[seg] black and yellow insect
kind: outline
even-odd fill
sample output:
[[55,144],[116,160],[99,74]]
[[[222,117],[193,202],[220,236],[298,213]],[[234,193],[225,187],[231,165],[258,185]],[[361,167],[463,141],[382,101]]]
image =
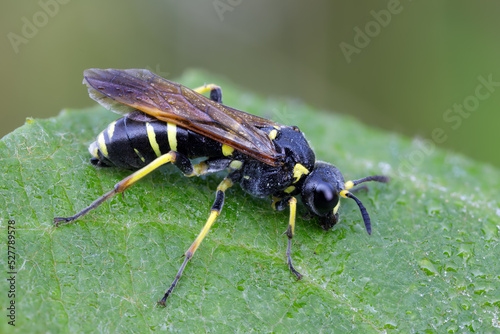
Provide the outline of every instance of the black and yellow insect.
[[[272,208],[280,210],[290,207],[289,225],[285,233],[289,239],[286,255],[289,269],[299,279],[303,276],[292,266],[291,253],[291,241],[294,235],[297,197],[301,197],[311,216],[317,217],[323,229],[329,229],[337,223],[341,197],[353,199],[359,207],[367,232],[371,235],[371,222],[367,211],[359,199],[352,194],[352,187],[367,181],[387,182],[388,178],[381,175],[370,176],[358,180],[345,182],[341,173],[334,165],[317,161],[314,153],[301,131],[295,126],[285,126],[223,105],[221,87],[211,84],[193,90],[162,78],[146,70],[89,69],[84,72],[84,82],[88,87],[90,97],[105,107],[126,116],[110,124],[88,148],[92,156],[91,162],[97,166],[115,166],[138,170],[116,184],[113,189],[73,216],[53,218],[55,225],[70,222],[84,215],[114,195],[123,192],[138,180],[166,163],[174,163],[185,176],[197,176],[228,169],[228,174],[217,187],[216,195],[208,220],[195,240],[186,252],[184,261],[171,285],[159,303],[163,306],[180,278],[187,263],[192,257],[222,209],[226,190],[238,182],[243,190],[257,197],[272,197]],[[194,166],[189,159],[207,158]],[[210,99],[200,94],[210,92]]]

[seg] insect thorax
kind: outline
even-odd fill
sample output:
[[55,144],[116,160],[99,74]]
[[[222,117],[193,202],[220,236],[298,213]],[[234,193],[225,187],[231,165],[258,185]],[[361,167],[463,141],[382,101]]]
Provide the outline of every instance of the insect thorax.
[[264,197],[272,195],[280,197],[292,196],[300,192],[300,189],[305,178],[314,168],[315,156],[303,134],[295,127],[281,127],[279,128],[269,127],[261,129],[271,134],[277,151],[285,154],[284,164],[278,167],[274,167],[258,161],[252,160],[245,162],[241,171],[241,175],[240,184],[244,190],[254,196],[260,197]]

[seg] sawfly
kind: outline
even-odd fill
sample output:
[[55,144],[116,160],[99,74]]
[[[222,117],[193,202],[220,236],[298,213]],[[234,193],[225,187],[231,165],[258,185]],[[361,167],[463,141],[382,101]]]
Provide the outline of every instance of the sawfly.
[[[236,184],[249,194],[258,197],[270,197],[272,207],[276,210],[290,209],[289,222],[285,233],[288,238],[286,257],[289,269],[299,280],[302,276],[292,265],[291,247],[294,234],[297,200],[299,195],[310,216],[316,217],[324,229],[330,229],[338,222],[340,197],[353,199],[359,207],[367,232],[371,235],[371,224],[368,212],[359,199],[352,193],[355,186],[368,181],[388,182],[388,177],[381,175],[370,176],[352,181],[345,181],[341,172],[334,166],[328,163],[317,161],[314,152],[302,132],[295,126],[287,126],[223,105],[221,88],[212,83],[193,90],[160,77],[147,70],[135,69],[89,69],[84,72],[84,83],[88,88],[90,97],[106,108],[125,116],[108,125],[90,146],[91,163],[97,166],[113,166],[136,170],[132,174],[116,184],[113,189],[73,216],[53,218],[56,226],[73,221],[94,209],[117,193],[122,193],[133,184],[162,165],[172,163],[186,176],[198,176],[226,170],[228,175],[218,185],[208,219],[198,236],[186,252],[184,260],[171,285],[158,303],[164,306],[167,298],[171,294],[187,265],[223,208],[226,190]],[[205,158],[201,162],[193,164],[192,159]],[[210,93],[206,98],[203,93]]]

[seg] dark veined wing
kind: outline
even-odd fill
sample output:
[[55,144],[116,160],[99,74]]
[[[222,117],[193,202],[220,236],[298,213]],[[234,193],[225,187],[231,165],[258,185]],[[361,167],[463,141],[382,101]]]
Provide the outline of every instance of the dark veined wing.
[[273,143],[266,133],[258,128],[266,126],[280,125],[266,119],[219,104],[188,88],[160,77],[147,70],[137,69],[120,70],[114,69],[89,69],[84,71],[84,82],[88,87],[90,97],[108,109],[124,115],[134,111],[139,110],[161,121],[173,123],[220,142],[269,165],[276,166],[281,163],[282,154],[277,152]]

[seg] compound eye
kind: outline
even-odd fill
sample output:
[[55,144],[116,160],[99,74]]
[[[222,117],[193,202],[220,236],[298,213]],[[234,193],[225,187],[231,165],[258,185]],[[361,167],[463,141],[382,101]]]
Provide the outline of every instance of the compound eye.
[[324,182],[320,182],[316,187],[314,191],[314,206],[318,214],[324,216],[331,212],[332,212],[333,208],[337,205],[339,201],[339,197],[337,192],[336,192],[331,184]]

